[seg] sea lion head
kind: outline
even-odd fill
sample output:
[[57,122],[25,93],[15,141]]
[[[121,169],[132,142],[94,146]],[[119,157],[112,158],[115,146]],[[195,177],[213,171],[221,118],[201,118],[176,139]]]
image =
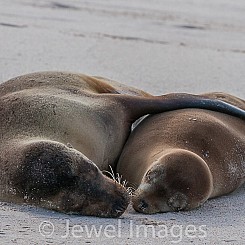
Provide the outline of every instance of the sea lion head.
[[96,165],[84,155],[78,151],[68,147],[60,143],[56,143],[51,141],[41,141],[35,142],[27,141],[27,144],[19,144],[16,150],[16,155],[21,154],[21,161],[12,179],[12,183],[17,192],[15,197],[19,196],[21,200],[25,200],[25,203],[32,204],[62,212],[93,216],[106,217],[119,217],[126,209],[129,203],[129,196],[126,189],[120,184],[104,175]]
[[188,210],[200,206],[209,197],[212,190],[212,175],[207,165],[201,157],[187,150],[176,149],[164,155],[154,162],[145,174],[138,189],[137,189],[133,198],[133,207],[136,211],[148,214],[173,211]]
[[109,217],[114,218],[118,217],[122,215],[126,209],[129,203],[129,195],[126,189],[122,185],[115,181],[109,178],[102,173],[96,165],[89,161],[86,164],[86,169],[83,168],[81,174],[79,176],[72,180],[72,184],[63,190],[58,193],[53,199],[58,205],[57,207],[59,211],[67,213],[73,213],[83,215],[103,217]]

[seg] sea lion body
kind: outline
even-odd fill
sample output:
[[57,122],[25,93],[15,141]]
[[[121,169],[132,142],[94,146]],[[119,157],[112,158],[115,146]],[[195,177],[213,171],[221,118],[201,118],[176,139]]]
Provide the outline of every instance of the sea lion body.
[[84,215],[93,215],[105,217],[118,217],[124,212],[129,202],[129,197],[125,188],[102,174],[101,170],[108,170],[109,166],[113,168],[129,135],[132,123],[143,115],[192,106],[215,109],[245,117],[245,112],[233,106],[215,99],[202,98],[198,96],[183,94],[155,97],[144,92],[104,78],[92,77],[78,74],[59,72],[39,72],[14,78],[0,85],[0,165],[1,169],[0,188],[0,201],[11,201],[17,203],[27,203],[63,212],[72,212]]
[[[147,213],[152,213],[183,210],[189,210],[198,207],[208,199],[230,193],[238,188],[245,180],[245,124],[244,120],[225,114],[217,112],[199,109],[183,109],[150,116],[142,121],[135,129],[130,136],[125,146],[121,155],[117,166],[117,170],[129,183],[133,187],[138,188],[135,192],[133,199],[133,206],[136,211]],[[238,99],[240,107],[245,109],[245,103]]]
[[[134,96],[148,97],[147,93],[110,80],[83,75],[59,72],[41,72],[18,77],[10,80],[0,86],[0,126],[1,138],[0,145],[1,153],[0,157],[1,173],[0,188],[2,201],[8,201],[33,204],[52,209],[65,212],[73,212],[88,215],[115,217],[120,215],[127,207],[129,200],[126,189],[103,175],[97,168],[101,170],[108,170],[109,164],[113,167],[120,152],[128,136],[130,129],[131,112],[127,113],[126,108],[112,97],[103,96],[103,94],[118,94],[122,93]],[[90,197],[89,202],[84,194],[90,185],[94,187],[90,193],[85,194]],[[82,177],[88,179],[86,186],[79,180],[75,181],[71,179],[78,179]],[[83,190],[79,190],[79,186],[83,186]],[[70,188],[78,189],[73,192]]]

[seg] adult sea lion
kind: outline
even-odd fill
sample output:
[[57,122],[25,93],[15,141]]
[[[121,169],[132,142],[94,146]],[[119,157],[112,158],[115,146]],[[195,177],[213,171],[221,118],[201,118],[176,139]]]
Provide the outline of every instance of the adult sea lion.
[[[204,203],[207,199],[227,194],[237,189],[245,180],[245,120],[232,116],[218,112],[199,109],[183,109],[150,116],[141,121],[131,134],[124,148],[118,163],[117,170],[132,186],[138,188],[135,192],[133,198],[133,206],[136,211],[148,214],[162,212],[185,210],[189,210],[197,207]],[[227,94],[218,93],[204,94],[210,98],[219,98],[238,106],[245,111],[245,101]]]
[[0,85],[0,165],[1,169],[0,188],[0,200],[18,203],[27,203],[63,212],[72,212],[84,215],[92,215],[106,217],[119,217],[127,207],[129,200],[126,189],[114,181],[104,176],[100,170],[107,170],[109,165],[114,168],[118,158],[129,134],[133,121],[146,114],[187,107],[191,106],[224,111],[245,118],[245,112],[231,105],[215,99],[202,98],[194,95],[182,94],[154,97],[140,90],[135,89],[104,78],[92,77],[84,75],[60,72],[39,72],[14,78]]

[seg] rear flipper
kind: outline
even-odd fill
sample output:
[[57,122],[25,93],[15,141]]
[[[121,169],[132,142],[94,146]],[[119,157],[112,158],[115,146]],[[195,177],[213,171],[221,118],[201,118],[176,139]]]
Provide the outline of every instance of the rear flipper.
[[209,93],[203,94],[200,96],[204,96],[208,98],[213,99],[221,100],[225,102],[233,105],[242,109],[243,110],[245,110],[245,101],[237,97],[233,96],[232,95],[220,92],[212,92],[214,93]]
[[119,102],[125,107],[126,107],[128,112],[131,113],[129,116],[132,122],[133,121],[144,115],[149,114],[153,114],[180,109],[193,108],[203,109],[215,111],[235,116],[244,120],[245,118],[245,107],[242,100],[233,96],[226,96],[225,99],[221,99],[220,96],[216,98],[213,94],[200,95],[196,95],[183,93],[175,93],[171,94],[166,94],[161,96],[143,97],[138,96],[118,95],[107,94],[106,96],[113,98],[118,102]]

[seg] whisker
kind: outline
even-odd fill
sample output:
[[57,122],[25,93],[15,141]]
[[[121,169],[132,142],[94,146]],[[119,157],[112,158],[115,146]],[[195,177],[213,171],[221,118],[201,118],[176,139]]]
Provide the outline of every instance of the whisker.
[[122,186],[125,187],[127,186],[128,182],[129,181],[125,180],[122,182]]
[[109,165],[110,171],[105,170],[101,171],[104,172],[110,175],[113,180],[117,182],[114,172],[111,166],[112,165]]
[[119,175],[119,173],[116,173],[116,179],[119,184],[121,184],[122,177],[123,176]]
[[110,170],[114,180],[116,180],[116,178],[112,167],[111,166],[110,164],[109,166]]
[[130,196],[134,196],[135,189],[131,187],[127,187],[126,189],[127,191]]
[[112,179],[115,180],[113,174],[110,172],[106,170],[104,170],[101,172],[109,174]]
[[[133,196],[136,189],[137,188],[131,187],[133,186],[127,187],[128,183],[128,182],[125,178],[124,181],[122,176],[118,173],[115,174],[110,164],[109,166],[110,170],[109,171],[105,170],[101,171],[108,174],[109,174],[110,177],[116,182],[123,187],[127,189],[126,190],[130,196]],[[135,187],[137,186],[135,185],[134,185]]]

